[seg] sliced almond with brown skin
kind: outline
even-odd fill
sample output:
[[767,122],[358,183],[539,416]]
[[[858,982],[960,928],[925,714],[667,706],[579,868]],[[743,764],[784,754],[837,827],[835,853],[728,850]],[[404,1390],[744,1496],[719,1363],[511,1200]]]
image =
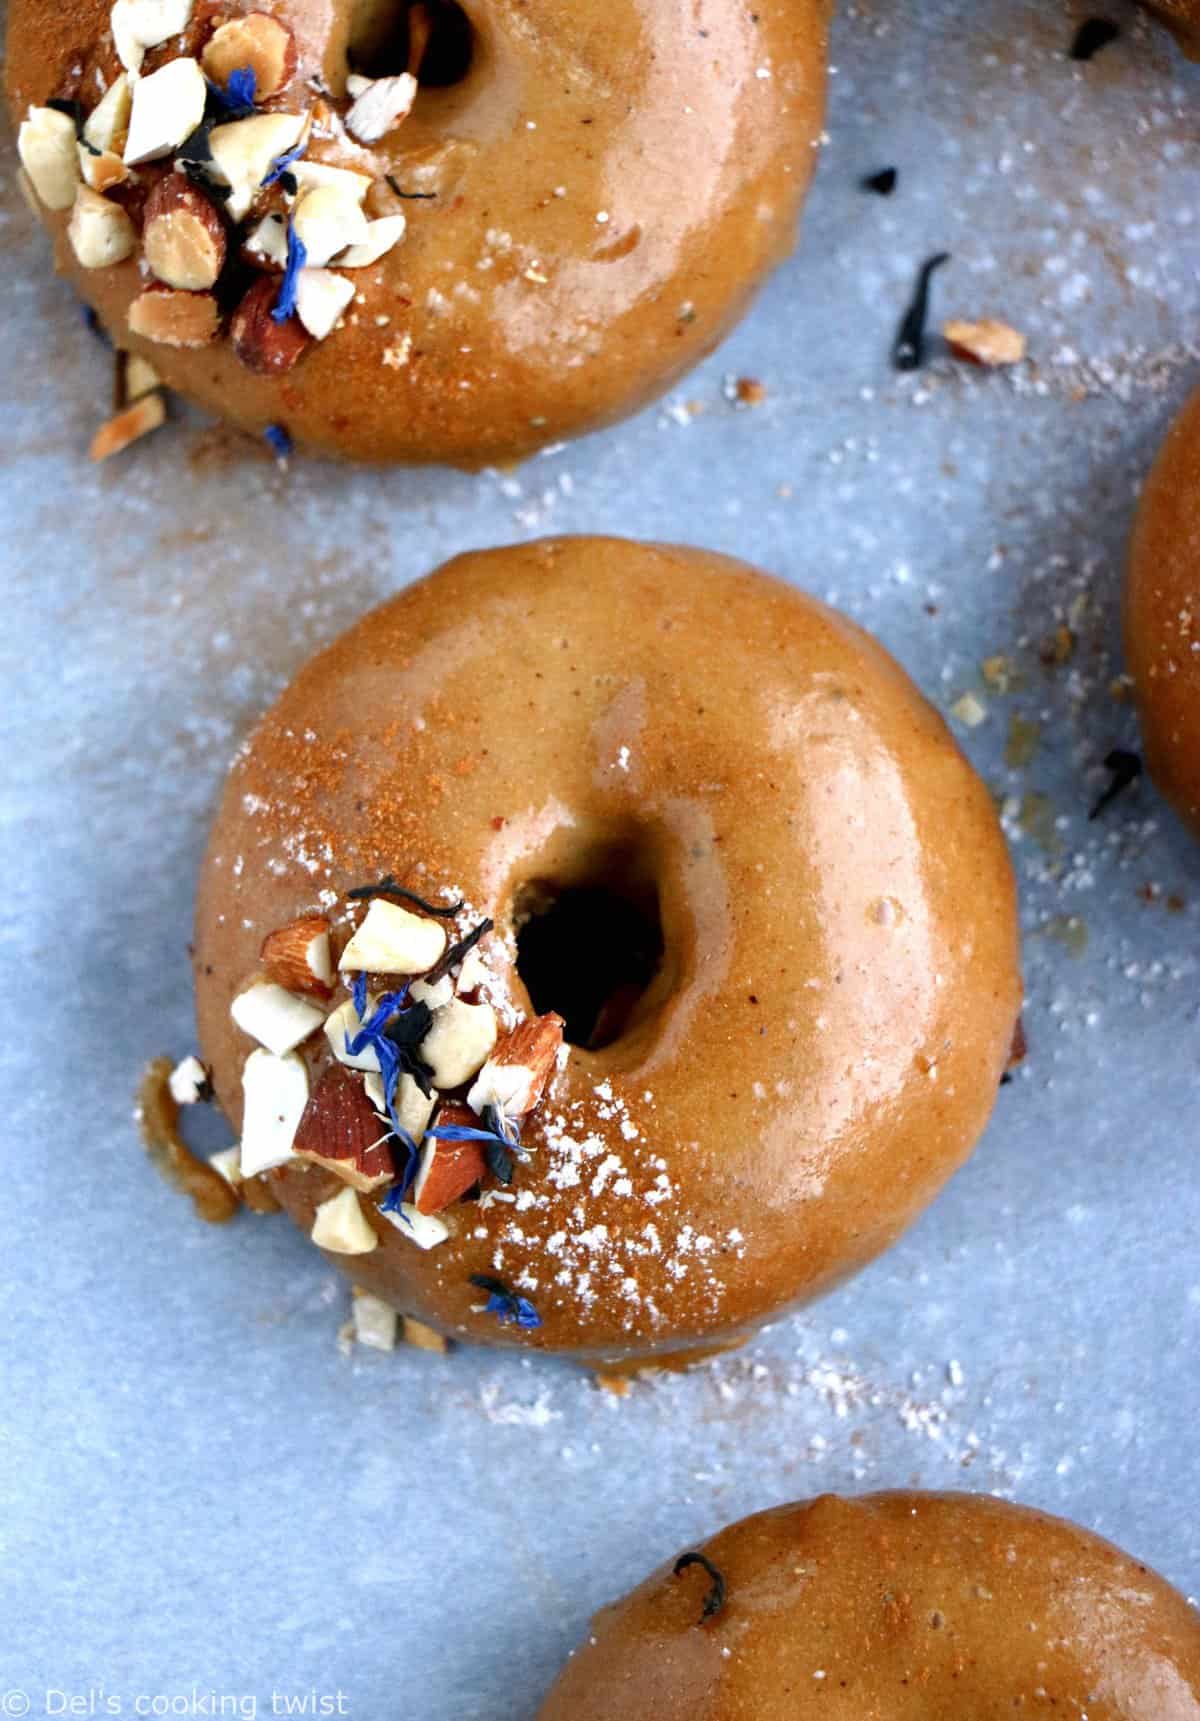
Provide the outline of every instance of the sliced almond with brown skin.
[[103,461],[121,452],[162,425],[166,417],[166,408],[161,394],[156,392],[142,396],[132,405],[106,422],[95,435],[90,446],[89,455],[94,462]]
[[214,203],[183,173],[171,172],[153,187],[145,207],[142,238],[145,260],[157,278],[173,288],[190,291],[203,291],[215,285],[226,258],[226,236],[224,223]]
[[295,43],[291,31],[276,19],[261,12],[253,12],[222,24],[211,37],[201,56],[201,63],[206,74],[215,84],[225,87],[234,72],[248,68],[255,74],[255,99],[259,103],[277,94],[294,72],[296,63]]
[[252,286],[243,298],[233,316],[231,330],[233,345],[238,358],[250,369],[261,374],[280,375],[290,370],[313,343],[307,332],[295,317],[277,323],[271,315],[279,296],[279,282],[270,276],[265,276]]
[[478,1112],[495,1105],[506,1117],[516,1119],[527,1116],[538,1104],[555,1065],[563,1039],[565,1021],[557,1013],[551,1012],[543,1016],[527,1019],[501,1038],[472,1086],[468,1098],[470,1106]]
[[203,348],[215,340],[220,330],[220,313],[216,299],[211,293],[182,291],[163,286],[145,289],[128,309],[128,327],[132,333],[157,343],[178,348]]
[[[474,1140],[455,1141],[429,1136],[426,1141],[412,1199],[418,1211],[424,1214],[440,1213],[486,1176],[487,1164],[482,1143]],[[436,1127],[478,1128],[478,1119],[468,1107],[458,1104],[447,1104],[439,1111]]]
[[1017,330],[997,319],[985,318],[977,321],[955,320],[943,324],[943,335],[955,357],[980,366],[991,368],[1018,364],[1025,358],[1027,349],[1026,337]]
[[293,1144],[293,1153],[330,1171],[362,1194],[382,1188],[395,1181],[395,1171],[390,1148],[384,1138],[386,1130],[366,1095],[359,1078],[335,1062],[326,1069],[301,1118]]
[[332,995],[333,968],[329,942],[330,924],[324,916],[311,916],[298,919],[268,934],[261,947],[260,957],[265,973],[270,980],[292,992],[299,992],[326,999]]

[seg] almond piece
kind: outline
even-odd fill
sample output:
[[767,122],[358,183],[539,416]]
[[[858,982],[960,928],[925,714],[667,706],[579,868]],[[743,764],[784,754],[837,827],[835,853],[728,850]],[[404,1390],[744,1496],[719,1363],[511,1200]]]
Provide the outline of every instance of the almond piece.
[[125,377],[126,398],[132,403],[162,387],[162,378],[152,365],[141,354],[127,354]]
[[183,58],[170,61],[157,71],[137,80],[132,87],[132,101],[124,157],[127,165],[134,166],[167,156],[180,146],[202,122],[207,96],[207,86],[198,62],[193,59]]
[[185,31],[192,13],[192,0],[115,0],[110,13],[110,27],[117,52],[127,71],[136,72],[140,70],[146,49],[156,47]]
[[323,1025],[324,1012],[305,999],[299,998],[272,981],[259,981],[235,997],[230,1005],[230,1015],[239,1028],[279,1057],[293,1050]]
[[330,922],[323,916],[301,917],[268,934],[261,947],[260,956],[267,978],[288,990],[328,998],[331,994],[334,976],[330,946]]
[[136,232],[130,217],[120,205],[105,198],[86,186],[78,184],[71,219],[68,226],[68,238],[80,266],[90,269],[111,267],[127,259],[136,249]]
[[307,1105],[309,1094],[307,1070],[302,1060],[294,1053],[279,1057],[264,1049],[257,1049],[247,1058],[243,1071],[244,1108],[241,1147],[242,1174],[247,1179],[287,1162],[293,1157],[292,1146],[296,1132]]
[[387,1352],[393,1351],[396,1345],[400,1318],[396,1310],[377,1296],[356,1286],[353,1289],[352,1315],[355,1341],[365,1347]]
[[261,12],[252,12],[242,17],[232,19],[217,28],[202,52],[201,63],[206,75],[215,83],[225,88],[234,72],[249,68],[255,76],[255,100],[260,103],[277,94],[295,70],[296,54],[294,39],[290,30],[276,19]]
[[110,418],[95,434],[89,447],[89,457],[94,462],[101,462],[116,455],[163,425],[166,419],[166,406],[161,394],[155,392],[143,395],[123,411]]
[[351,281],[333,271],[321,268],[305,268],[300,271],[296,284],[296,316],[308,333],[317,341],[323,341],[336,327],[341,316],[355,296],[356,289]]
[[317,1206],[310,1235],[316,1245],[329,1252],[350,1255],[370,1253],[378,1246],[379,1239],[363,1212],[356,1191],[347,1186],[340,1193]]
[[288,246],[286,217],[282,213],[272,212],[263,217],[247,235],[242,245],[242,257],[254,267],[282,272],[286,268]]
[[[398,1123],[419,1147],[422,1141],[436,1102],[436,1095],[425,1096],[415,1080],[408,1073],[402,1073],[398,1081],[393,1103]],[[384,1084],[381,1072],[377,1070],[365,1072],[363,1086],[368,1098],[381,1118],[387,1118]]]
[[128,75],[122,72],[111,84],[84,124],[82,133],[83,141],[94,149],[103,152],[121,153],[127,134],[131,110],[132,92]]
[[252,286],[243,298],[233,316],[231,327],[232,342],[238,358],[250,369],[260,374],[282,375],[292,368],[312,343],[311,337],[295,316],[278,323],[271,315],[279,296],[278,282],[270,276],[265,276]]
[[1019,331],[996,319],[982,319],[978,321],[954,320],[943,325],[943,335],[955,357],[983,367],[998,367],[1018,364],[1026,357],[1027,340]]
[[340,972],[361,971],[383,974],[419,975],[428,971],[441,958],[446,946],[446,933],[439,921],[421,917],[394,903],[378,897],[371,901],[365,918],[343,951],[339,963]]
[[129,178],[130,171],[119,155],[109,151],[98,151],[90,149],[80,142],[78,149],[80,175],[85,183],[92,189],[102,194],[123,183]]
[[405,1239],[423,1250],[430,1250],[445,1242],[451,1235],[450,1227],[439,1216],[421,1214],[413,1204],[404,1202],[398,1208],[378,1209],[379,1216],[395,1227]]
[[[412,1203],[422,1214],[437,1214],[450,1205],[487,1175],[487,1163],[482,1143],[472,1140],[447,1140],[431,1136],[426,1141],[412,1195]],[[441,1107],[436,1126],[478,1128],[478,1119],[468,1107],[452,1104]]]
[[443,1334],[410,1316],[404,1316],[403,1321],[403,1340],[408,1345],[429,1352],[440,1354],[446,1354],[449,1342]]
[[373,184],[371,177],[350,169],[341,168],[305,157],[294,161],[291,170],[300,192],[318,188],[334,187],[351,197],[361,206]]
[[292,218],[293,229],[304,246],[307,266],[320,269],[349,246],[364,243],[370,225],[358,201],[332,185],[303,191],[295,203]]
[[406,216],[401,214],[368,221],[365,236],[360,242],[353,244],[337,258],[337,268],[354,268],[367,267],[378,261],[392,249],[404,236],[407,225]]
[[305,117],[298,114],[273,113],[261,114],[215,127],[210,135],[211,160],[217,172],[232,189],[226,204],[226,213],[231,221],[238,222],[246,216],[274,162],[297,144],[305,131]]
[[168,1081],[170,1095],[177,1105],[183,1107],[198,1103],[212,1097],[211,1073],[196,1055],[192,1054],[184,1058],[171,1070]]
[[67,114],[45,107],[31,107],[18,132],[18,153],[23,168],[41,204],[52,210],[66,210],[74,204],[79,177],[79,167],[74,120]]
[[498,1043],[469,1092],[468,1103],[477,1114],[493,1106],[506,1118],[519,1119],[528,1115],[538,1104],[557,1061],[565,1026],[563,1018],[552,1012],[543,1016],[528,1019],[506,1034]]
[[235,1190],[239,1189],[243,1181],[241,1169],[240,1148],[236,1144],[208,1156],[207,1164],[219,1174],[230,1187]]
[[302,1116],[293,1145],[296,1156],[322,1166],[362,1193],[370,1193],[395,1182],[395,1167],[387,1140],[388,1126],[382,1124],[364,1090],[362,1082],[336,1062],[327,1067]]
[[431,1067],[433,1084],[440,1089],[453,1089],[471,1080],[487,1060],[496,1043],[497,1029],[495,1013],[487,1003],[470,1004],[457,999],[434,1013],[432,1025],[420,1048],[421,1058]]
[[[355,1039],[362,1026],[362,1021],[355,1008],[353,999],[345,999],[325,1020],[324,1031],[334,1057],[347,1068],[381,1075],[378,1056],[373,1046],[367,1045],[361,1053],[351,1054],[346,1049],[346,1043]],[[366,1013],[368,1018],[373,1014],[377,1001],[373,995],[368,994],[366,1000]]]
[[355,98],[344,122],[347,130],[361,143],[370,144],[378,142],[399,124],[411,111],[418,89],[417,81],[409,72],[398,75],[376,79],[354,78],[348,82],[348,89]]
[[185,174],[173,171],[158,181],[149,195],[145,208],[142,236],[143,250],[147,264],[158,279],[169,286],[188,291],[203,291],[215,285],[227,255],[224,223],[214,204]]
[[128,327],[132,333],[157,343],[178,348],[203,348],[216,339],[220,328],[220,314],[217,302],[211,293],[191,292],[156,286],[146,289],[130,305],[127,316]]

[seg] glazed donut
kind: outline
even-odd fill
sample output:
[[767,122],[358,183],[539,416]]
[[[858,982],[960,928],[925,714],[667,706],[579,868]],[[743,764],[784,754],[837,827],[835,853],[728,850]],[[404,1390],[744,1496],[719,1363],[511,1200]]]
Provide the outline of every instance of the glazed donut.
[[[966,1157],[987,1120],[1006,1064],[1021,996],[1013,876],[988,793],[900,668],[859,628],[798,592],[717,555],[610,540],[564,539],[463,556],[375,611],[302,670],[236,760],[216,822],[199,889],[194,966],[202,1044],[223,1109],[241,1134],[245,1174],[266,1170],[279,1201],[362,1287],[447,1335],[565,1351],[598,1364],[643,1363],[737,1343],[757,1321],[825,1290],[888,1246]],[[384,1168],[334,1163],[382,1129],[327,1058],[359,1046],[360,1024],[417,973],[409,1003],[433,1005],[433,1024],[402,1009],[387,1033],[402,1046],[401,1125],[415,1138],[430,1118],[409,1080],[417,1040],[452,1133],[420,1142],[419,1179],[405,1197],[412,1148]],[[318,997],[305,1018],[274,949],[320,938]],[[495,922],[466,960],[443,949]],[[380,886],[381,874],[422,898],[449,921]],[[282,1140],[259,1125],[282,1110],[290,1118]]]
[[1200,1621],[1183,1596],[1129,1555],[1067,1522],[983,1496],[891,1493],[850,1500],[829,1496],[750,1517],[656,1573],[628,1597],[603,1611],[540,1711],[540,1721],[687,1721],[728,1716],[780,1721],[812,1715],[827,1721],[926,1721],[951,1716],[996,1721],[1018,1714],[1087,1717],[1089,1721],[1196,1721],[1200,1716]]
[[234,424],[358,460],[479,464],[512,457],[622,416],[665,389],[724,336],[766,273],[789,251],[822,130],[828,0],[764,0],[752,9],[732,0],[462,0],[260,0],[78,0],[11,0],[6,84],[25,172],[56,243],[58,263],[120,344],[149,358],[168,384]]
[[1133,676],[1147,762],[1154,780],[1182,817],[1200,834],[1200,548],[1196,540],[1195,517],[1200,497],[1200,395],[1195,394],[1172,427],[1144,488],[1135,527],[1125,597],[1124,631],[1127,663]]

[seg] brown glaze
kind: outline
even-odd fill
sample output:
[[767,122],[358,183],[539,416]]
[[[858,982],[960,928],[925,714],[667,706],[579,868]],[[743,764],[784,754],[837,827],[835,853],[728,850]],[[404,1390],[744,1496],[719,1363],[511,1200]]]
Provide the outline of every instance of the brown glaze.
[[[457,1237],[425,1254],[376,1218],[380,1249],[343,1263],[356,1281],[434,1326],[475,1340],[532,1344],[608,1363],[723,1344],[776,1311],[818,1294],[886,1248],[967,1156],[987,1120],[1006,1064],[1021,997],[1013,877],[989,796],[934,713],[883,649],[850,622],[794,590],[720,556],[611,540],[563,539],[461,557],[374,612],[303,670],[248,743],[230,777],[201,880],[195,944],[199,1024],[221,1102],[236,1127],[246,1041],[229,1020],[229,1000],[255,970],[262,936],[337,893],[389,870],[427,893],[446,886],[497,922],[491,959],[507,996],[530,1008],[511,958],[515,899],[529,881],[571,882],[617,868],[658,890],[666,956],[631,1028],[603,1051],[573,1050],[525,1138],[535,1152],[515,1183],[529,1207],[456,1208]],[[499,1273],[534,1296],[545,1325],[519,1334],[473,1311],[470,1272]],[[275,1177],[281,1199],[301,1227],[335,1187],[328,1176],[287,1167]]]
[[[406,212],[409,234],[381,263],[355,273],[363,299],[354,316],[284,378],[254,375],[237,360],[228,341],[200,351],[174,351],[129,336],[125,313],[141,284],[135,261],[102,271],[80,271],[65,240],[66,216],[48,215],[60,266],[122,344],[146,353],[170,385],[248,430],[281,422],[297,441],[334,454],[370,461],[447,461],[472,466],[517,455],[624,415],[662,391],[717,343],[743,311],[753,290],[793,244],[796,218],[815,163],[823,115],[827,0],[764,0],[752,9],[728,0],[465,0],[476,51],[467,79],[449,89],[422,89],[412,115],[381,147],[347,156],[315,143],[309,153],[438,192],[434,201],[386,201],[375,213]],[[6,83],[14,122],[60,89],[107,31],[108,0],[11,0]],[[311,104],[305,81],[319,74],[336,97],[344,88],[355,7],[350,0],[254,0],[292,26],[300,45],[295,78],[271,105],[292,112]],[[413,342],[406,363],[384,362],[408,335]],[[240,0],[222,12],[255,9]]]
[[1197,392],[1172,427],[1144,489],[1134,533],[1125,599],[1125,639],[1127,660],[1135,682],[1147,762],[1157,785],[1200,835],[1200,524],[1200,396]]
[[1072,1524],[986,1497],[892,1493],[850,1501],[830,1496],[751,1517],[717,1535],[703,1550],[727,1580],[727,1605],[714,1619],[700,1623],[709,1577],[697,1566],[674,1576],[672,1561],[626,1599],[602,1611],[540,1712],[540,1721],[790,1721],[809,1715],[830,1721],[1010,1721],[1013,1715],[1087,1716],[1088,1721],[1197,1721],[1200,1716],[1200,1619],[1180,1594],[1134,1559]]
[[1173,30],[1189,57],[1200,57],[1200,0],[1149,0],[1149,9],[1155,13]]

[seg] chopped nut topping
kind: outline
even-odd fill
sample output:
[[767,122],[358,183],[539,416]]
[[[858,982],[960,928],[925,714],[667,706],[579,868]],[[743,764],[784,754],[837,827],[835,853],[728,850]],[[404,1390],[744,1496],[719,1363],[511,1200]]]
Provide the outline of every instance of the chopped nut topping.
[[236,354],[252,371],[268,375],[282,375],[290,370],[311,344],[311,337],[296,317],[277,322],[272,316],[279,290],[277,281],[268,276],[256,282],[246,293],[234,314],[231,325],[231,335]]
[[207,92],[206,83],[198,62],[190,57],[167,62],[157,71],[136,81],[132,88],[132,102],[124,158],[127,165],[134,166],[172,154],[203,121]]
[[1027,349],[1026,337],[1005,323],[992,319],[983,319],[976,322],[953,320],[943,325],[943,335],[955,356],[981,366],[998,367],[1018,364],[1025,358]]
[[353,1291],[352,1309],[354,1336],[357,1342],[365,1347],[390,1353],[396,1346],[400,1317],[391,1306],[378,1297],[356,1286]]
[[133,444],[162,426],[166,420],[166,408],[161,393],[155,392],[144,394],[123,411],[110,418],[96,433],[90,445],[89,456],[95,462],[101,462],[122,452]]
[[230,1007],[231,1018],[242,1030],[279,1057],[291,1051],[322,1026],[325,1013],[306,1000],[292,994],[274,982],[264,981],[256,984],[234,998]]
[[447,948],[445,929],[435,920],[422,917],[390,901],[375,897],[371,902],[365,918],[342,953],[338,968],[343,973],[353,971],[386,974],[420,975],[431,969]]
[[316,268],[305,268],[300,272],[296,290],[296,315],[308,334],[318,341],[325,340],[333,330],[342,314],[354,297],[355,289],[352,282],[331,270]]
[[354,1188],[347,1187],[317,1207],[311,1232],[312,1241],[328,1252],[350,1255],[370,1253],[377,1248],[379,1239],[363,1212]]
[[355,99],[345,119],[346,129],[361,143],[370,144],[378,142],[399,124],[411,111],[418,89],[417,80],[407,72],[399,75],[373,80],[353,77],[348,82],[348,91]]
[[107,268],[123,261],[133,253],[136,247],[136,232],[129,216],[120,205],[108,200],[86,186],[79,184],[76,189],[73,211],[68,228],[68,237],[75,255],[81,266],[88,269]]
[[294,1052],[281,1057],[259,1048],[247,1058],[243,1073],[244,1110],[241,1155],[243,1175],[248,1178],[291,1160],[294,1137],[309,1098],[307,1071],[303,1062]]
[[110,26],[117,53],[126,70],[135,73],[139,71],[147,49],[156,47],[185,31],[191,18],[193,0],[115,0],[110,16]]
[[484,1064],[496,1043],[497,1025],[494,1011],[488,1003],[470,1004],[457,999],[434,1013],[432,1026],[421,1046],[421,1056],[432,1069],[434,1083],[440,1090],[453,1089],[471,1080]]
[[252,12],[243,17],[232,19],[218,27],[203,50],[201,61],[205,73],[215,84],[225,87],[234,73],[248,68],[255,76],[255,99],[261,102],[277,94],[294,71],[297,60],[292,32],[276,19],[262,12]]
[[193,291],[205,290],[214,286],[225,263],[226,245],[224,222],[210,199],[183,174],[175,171],[158,181],[147,200],[143,222],[142,241],[146,262],[159,280],[174,288]]
[[200,348],[216,339],[220,326],[220,315],[217,301],[211,293],[181,291],[163,286],[146,289],[129,307],[127,321],[130,332],[157,343],[179,348]]

